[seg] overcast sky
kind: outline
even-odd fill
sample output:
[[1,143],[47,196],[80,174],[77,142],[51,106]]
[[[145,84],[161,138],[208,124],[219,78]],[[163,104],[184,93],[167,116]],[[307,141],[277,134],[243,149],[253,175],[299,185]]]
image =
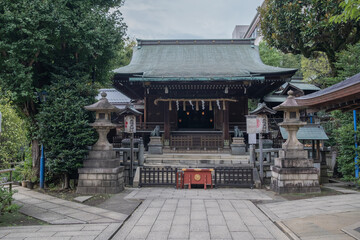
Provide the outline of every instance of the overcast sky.
[[212,38],[216,39],[223,38],[231,38],[235,25],[246,25],[250,24],[256,13],[256,8],[261,4],[263,0],[126,0],[124,6],[121,7],[125,22],[128,26],[128,34],[130,38],[151,39],[201,39]]

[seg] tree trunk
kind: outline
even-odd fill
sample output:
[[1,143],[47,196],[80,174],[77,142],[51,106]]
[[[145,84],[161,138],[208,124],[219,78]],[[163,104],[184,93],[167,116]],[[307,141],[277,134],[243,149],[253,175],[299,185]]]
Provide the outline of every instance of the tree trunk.
[[68,173],[64,173],[64,189],[69,189],[70,185],[70,178]]
[[37,140],[33,140],[31,141],[32,147],[32,163],[33,171],[35,171],[37,176],[39,176],[40,170],[40,150],[39,141]]

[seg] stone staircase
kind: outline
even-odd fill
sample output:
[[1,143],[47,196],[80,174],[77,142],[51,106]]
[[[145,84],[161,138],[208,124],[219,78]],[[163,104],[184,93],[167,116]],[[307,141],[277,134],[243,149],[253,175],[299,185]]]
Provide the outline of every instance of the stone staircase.
[[189,167],[187,168],[196,167],[222,167],[241,166],[246,167],[250,166],[249,163],[249,155],[234,155],[223,153],[166,153],[157,155],[155,154],[149,154],[145,153],[145,166],[150,166],[159,167],[163,166],[180,167]]

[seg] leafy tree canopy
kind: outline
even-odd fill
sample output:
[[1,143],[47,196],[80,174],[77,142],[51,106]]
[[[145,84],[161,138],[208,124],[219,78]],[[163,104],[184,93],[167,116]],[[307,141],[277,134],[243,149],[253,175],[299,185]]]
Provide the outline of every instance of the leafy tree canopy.
[[301,55],[285,54],[275,48],[269,46],[266,42],[262,41],[259,45],[259,50],[260,56],[262,61],[267,65],[278,67],[291,68],[297,68],[298,70],[295,76],[302,76],[301,61]]
[[310,82],[320,87],[321,88],[325,88],[331,85],[332,82],[327,80],[330,76],[331,78],[331,69],[327,58],[325,54],[321,52],[319,53],[318,53],[316,58],[308,58],[302,57],[301,60],[301,67],[303,71],[303,76],[305,80]]
[[[126,27],[123,21],[121,13],[115,7],[122,6],[123,0],[24,0],[20,1],[4,0],[0,2],[0,87],[11,92],[11,99],[32,121],[30,126],[32,141],[33,163],[36,169],[39,163],[39,151],[37,139],[42,138],[47,141],[51,138],[40,130],[40,135],[35,135],[39,127],[37,121],[54,122],[60,116],[54,113],[47,119],[36,117],[40,110],[39,93],[46,90],[50,99],[57,96],[59,101],[65,102],[67,94],[64,89],[60,87],[60,81],[76,87],[69,87],[69,91],[73,90],[78,98],[73,99],[74,104],[83,103],[97,94],[90,90],[85,94],[79,94],[81,91],[79,85],[92,89],[96,86],[110,81],[110,70],[112,70],[112,59],[117,56],[117,52],[123,48],[123,38],[125,34]],[[49,102],[55,110],[61,110],[56,99]],[[89,135],[88,128],[79,128],[83,129],[75,134]],[[82,113],[78,119],[80,125],[86,120],[87,116]],[[70,112],[62,112],[66,119],[61,118],[57,120],[66,120],[72,116]],[[61,148],[62,153],[68,151],[67,145],[60,145],[57,150]],[[63,110],[79,112],[67,105]],[[65,134],[64,128],[59,128],[59,134]],[[44,106],[43,111],[51,111]],[[74,131],[68,128],[67,133]],[[44,123],[40,123],[41,127],[45,126]],[[56,132],[50,132],[56,136]],[[80,99],[85,96],[86,100]]]
[[344,8],[342,13],[331,18],[331,20],[335,21],[337,23],[350,21],[348,20],[360,20],[360,0],[345,0],[340,3],[340,7]]
[[0,96],[0,111],[2,115],[2,120],[0,138],[0,164],[4,164],[16,161],[20,158],[21,150],[28,146],[29,142],[27,136],[27,131],[25,122],[18,114],[10,99],[8,94]]
[[20,106],[24,113],[33,118],[38,110],[37,97],[34,93],[39,92],[45,87],[51,85],[50,78],[54,68],[60,63],[64,61],[75,63],[82,63],[82,69],[90,75],[88,81],[104,82],[109,79],[110,61],[115,56],[124,35],[126,27],[122,21],[121,13],[117,11],[109,12],[110,7],[120,6],[123,0],[60,0],[56,1],[28,0],[19,1],[5,0],[0,2],[0,36],[0,76],[2,89],[11,91],[14,103]]
[[285,53],[301,54],[307,58],[315,57],[318,52],[324,52],[328,58],[333,74],[336,75],[336,69],[334,64],[336,61],[336,53],[346,48],[347,44],[353,44],[359,41],[360,37],[360,22],[355,20],[350,20],[346,22],[336,23],[330,21],[331,17],[341,13],[343,9],[338,5],[343,1],[339,0],[330,1],[326,0],[265,0],[265,7],[260,9],[261,21],[261,30],[265,40],[269,45],[278,49]]

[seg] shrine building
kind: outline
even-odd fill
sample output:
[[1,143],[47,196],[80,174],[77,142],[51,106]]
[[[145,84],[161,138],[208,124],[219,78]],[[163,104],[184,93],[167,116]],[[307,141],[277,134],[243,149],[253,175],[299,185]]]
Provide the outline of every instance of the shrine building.
[[258,47],[254,45],[254,39],[224,39],[210,40],[200,39],[198,40],[137,40],[138,44],[134,48],[132,60],[129,65],[114,70],[114,87],[128,97],[134,100],[143,102],[143,114],[138,120],[137,134],[145,138],[145,145],[151,131],[158,125],[161,130],[164,147],[171,149],[223,149],[229,147],[234,126],[238,126],[240,130],[246,131],[246,115],[248,115],[248,99],[262,99],[267,95],[280,87],[294,75],[297,69],[279,68],[266,65],[260,59]]

